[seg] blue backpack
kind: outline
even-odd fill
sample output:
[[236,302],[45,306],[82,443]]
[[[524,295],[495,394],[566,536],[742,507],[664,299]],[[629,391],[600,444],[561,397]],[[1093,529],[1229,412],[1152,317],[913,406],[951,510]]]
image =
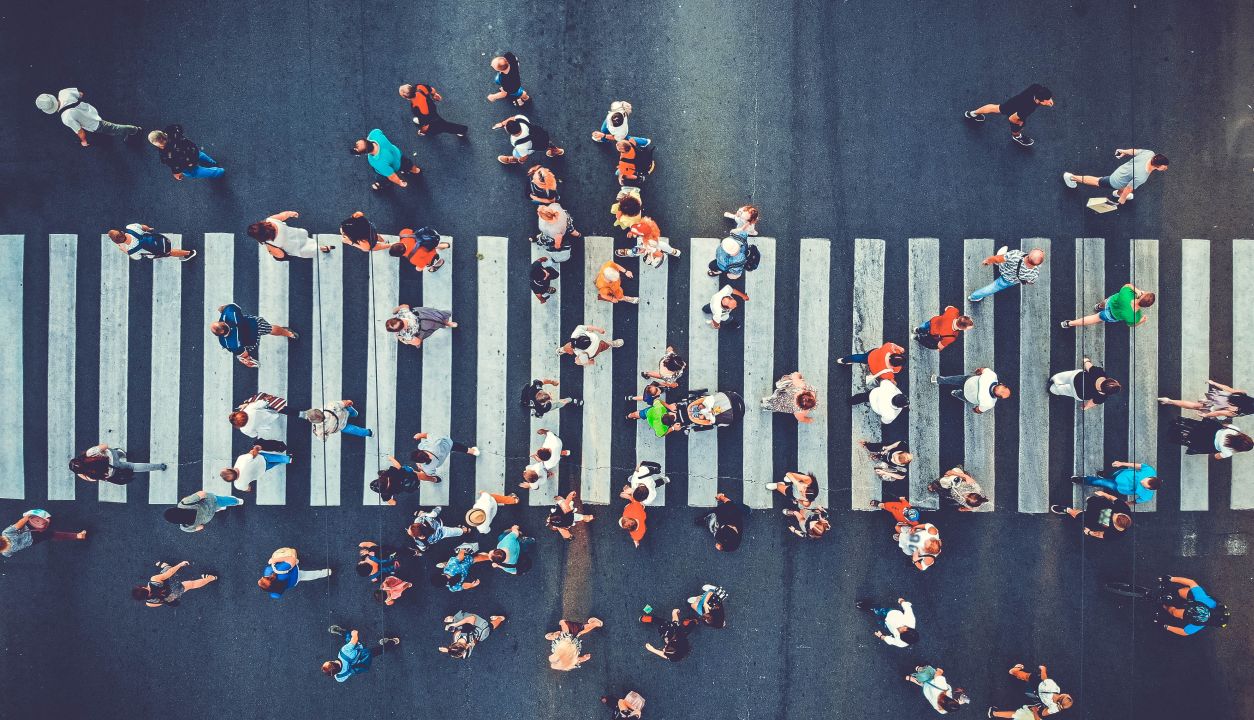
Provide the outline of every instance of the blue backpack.
[[136,245],[127,251],[127,255],[133,255],[139,252],[145,252],[150,259],[169,256],[172,248],[171,241],[163,235],[156,233],[138,233],[128,228],[124,231],[137,241]]

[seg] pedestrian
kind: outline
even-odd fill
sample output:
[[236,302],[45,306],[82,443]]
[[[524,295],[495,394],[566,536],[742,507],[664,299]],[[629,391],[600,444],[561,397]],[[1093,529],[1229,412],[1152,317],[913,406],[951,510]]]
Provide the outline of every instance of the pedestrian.
[[648,413],[655,405],[660,403],[658,412],[662,414],[675,410],[674,404],[665,402],[664,395],[666,390],[677,388],[679,383],[662,380],[653,380],[645,385],[639,395],[628,395],[623,397],[626,401],[634,403],[642,403],[642,406],[626,415],[627,419],[632,420],[649,421]]
[[504,98],[511,100],[515,106],[521,107],[531,99],[522,85],[518,58],[511,52],[506,52],[501,56],[494,57],[491,61],[491,67],[496,72],[493,82],[500,88],[498,92],[490,94],[486,97],[490,103]]
[[401,565],[397,557],[397,551],[388,546],[382,546],[375,542],[370,540],[359,542],[359,560],[355,567],[358,575],[369,579],[371,583],[378,584],[385,578],[395,575]]
[[1254,448],[1254,440],[1237,427],[1212,418],[1200,420],[1180,417],[1173,420],[1170,441],[1186,448],[1186,455],[1209,454],[1216,460],[1230,459],[1237,452],[1247,452]]
[[615,147],[619,154],[619,159],[615,173],[619,181],[620,187],[642,187],[645,181],[655,168],[656,164],[653,158],[655,146],[650,141],[642,144],[635,138],[630,137],[615,142]]
[[[1069,694],[1063,693],[1056,681],[1048,677],[1046,665],[1039,665],[1039,682],[1035,692],[1028,691],[1028,695],[1036,698],[1039,702],[1026,704],[1015,710],[1003,710],[990,706],[987,712],[989,718],[1010,718],[1014,720],[1035,720],[1054,715],[1073,706],[1073,699]],[[1026,671],[1022,663],[1018,663],[1007,671],[1011,676],[1026,683],[1030,683],[1033,675]]]
[[799,371],[781,377],[775,384],[773,393],[761,399],[761,409],[777,413],[791,413],[799,423],[813,423],[810,413],[817,405],[817,389],[806,381]]
[[403,493],[411,493],[417,491],[421,481],[438,482],[438,478],[434,479],[420,477],[411,466],[401,463],[393,456],[389,455],[387,459],[389,463],[389,467],[379,470],[375,479],[371,481],[369,486],[371,490],[379,494],[381,502],[394,507],[397,503],[397,497]]
[[626,296],[622,286],[622,275],[630,279],[634,277],[631,271],[609,259],[602,265],[597,274],[595,285],[599,299],[611,303],[626,302],[630,304],[639,304],[639,297]]
[[615,143],[631,138],[641,147],[646,147],[651,143],[649,139],[637,136],[631,136],[629,130],[629,119],[633,109],[629,102],[620,100],[611,102],[605,118],[599,130],[592,132],[591,137],[594,142],[603,143]]
[[930,492],[937,493],[961,512],[975,511],[990,502],[982,493],[982,488],[978,482],[961,467],[954,467],[947,471],[937,480],[930,483],[927,488]]
[[701,594],[688,598],[687,602],[701,624],[717,629],[726,628],[726,601],[728,594],[724,588],[711,584],[704,584],[701,588]]
[[371,130],[366,137],[354,140],[350,150],[353,155],[360,156],[365,155],[369,164],[380,178],[373,181],[370,187],[374,192],[384,189],[383,179],[403,188],[409,185],[401,176],[405,174],[415,179],[423,171],[394,144],[386,136],[381,129],[376,128]]
[[385,330],[396,335],[398,342],[420,348],[423,341],[442,328],[456,328],[459,324],[452,320],[450,312],[433,308],[423,307],[412,308],[407,304],[401,304],[394,308],[392,316],[385,321]]
[[365,252],[382,251],[390,251],[394,244],[383,241],[374,226],[364,215],[361,211],[356,211],[340,224],[340,232],[343,243]]
[[757,236],[758,232],[756,227],[759,217],[759,209],[753,205],[748,204],[739,208],[734,212],[723,212],[724,218],[732,220],[735,226],[731,231],[731,235],[746,242],[750,236]]
[[276,261],[288,261],[294,258],[313,259],[317,252],[327,253],[335,248],[331,245],[319,245],[317,241],[306,229],[290,227],[286,222],[300,217],[298,212],[289,210],[274,214],[259,222],[251,224],[247,230],[247,234],[258,242]]
[[202,531],[217,513],[231,507],[243,505],[244,501],[231,495],[217,495],[200,490],[181,499],[175,507],[165,510],[163,517],[167,522],[179,525],[182,531],[192,533]]
[[896,647],[908,647],[918,642],[920,637],[916,627],[916,620],[911,603],[902,598],[897,598],[897,608],[874,607],[869,600],[860,600],[855,604],[858,609],[870,613],[879,619],[879,628],[874,632],[875,636],[887,644]]
[[1230,609],[1216,600],[1196,581],[1189,578],[1177,576],[1159,576],[1158,583],[1160,610],[1154,614],[1154,622],[1170,633],[1180,636],[1190,636],[1212,626],[1226,627],[1231,617]]
[[645,643],[645,649],[661,658],[673,662],[681,661],[690,654],[691,647],[688,637],[692,630],[690,624],[680,620],[680,612],[678,608],[673,609],[669,619],[659,619],[653,615],[651,607],[646,607],[645,614],[641,616],[640,622],[644,624],[654,624],[662,642],[662,648],[655,647],[650,643]]
[[379,588],[374,591],[373,595],[375,600],[387,606],[394,605],[400,598],[405,591],[413,587],[413,583],[403,580],[394,574],[383,579],[380,583]]
[[126,226],[124,230],[110,229],[106,234],[117,248],[126,254],[132,260],[153,260],[170,257],[177,258],[185,262],[197,256],[197,251],[173,248],[172,243],[165,235],[156,232],[153,227],[140,223],[133,223]]
[[697,526],[707,528],[714,537],[716,550],[728,552],[735,551],[740,546],[743,536],[744,526],[749,516],[748,508],[742,503],[735,502],[720,492],[715,495],[716,504],[713,510],[697,516],[694,521]]
[[134,474],[168,470],[168,465],[164,463],[134,463],[127,460],[126,450],[113,448],[104,443],[99,443],[69,461],[69,468],[79,478],[89,482],[105,481],[113,484],[125,485],[134,480]]
[[475,614],[459,611],[455,615],[444,617],[444,631],[453,634],[450,643],[439,648],[440,652],[447,654],[452,658],[461,660],[468,658],[477,644],[487,639],[492,631],[500,627],[507,618],[502,615],[490,616],[487,620]]
[[1104,489],[1125,498],[1129,505],[1146,503],[1153,499],[1157,490],[1161,488],[1161,480],[1157,475],[1157,469],[1150,464],[1116,460],[1111,462],[1109,468],[1098,471],[1093,475],[1072,477],[1072,483],[1087,485]]
[[868,454],[874,465],[874,473],[883,480],[890,481],[897,481],[907,477],[907,467],[913,458],[904,441],[896,441],[891,444],[858,440],[859,444]]
[[420,432],[412,436],[414,440],[420,440],[419,448],[411,452],[411,459],[416,465],[416,471],[420,479],[440,483],[442,478],[436,472],[445,463],[451,452],[458,452],[477,457],[480,453],[477,447],[455,441],[446,436],[432,440],[427,432]]
[[907,523],[898,523],[893,536],[903,553],[911,557],[912,562],[918,571],[924,571],[935,564],[936,559],[942,550],[942,545],[937,527],[930,523],[922,523],[914,525]]
[[488,561],[488,554],[479,552],[477,543],[464,543],[455,548],[453,555],[443,563],[437,563],[436,567],[442,570],[442,575],[438,577],[450,592],[458,592],[475,588],[480,584],[482,580],[470,580],[470,573],[475,563]]
[[[656,397],[646,409],[630,413],[625,417],[629,419],[645,421],[654,432],[655,436],[661,438],[675,432],[683,432],[684,428],[678,417],[677,404],[665,402],[661,397]],[[628,400],[649,401],[640,397],[629,397]],[[656,389],[656,383],[651,383],[644,390]]]
[[550,283],[560,277],[560,273],[555,264],[546,255],[532,261],[529,271],[529,279],[531,291],[541,304],[547,303],[548,298],[555,294],[558,290]]
[[655,379],[667,384],[671,387],[677,387],[677,382],[683,375],[687,366],[686,362],[683,358],[673,347],[668,345],[659,361],[657,371],[644,370],[640,374],[643,379]]
[[294,341],[299,337],[292,329],[276,324],[272,324],[263,317],[246,314],[238,305],[232,303],[218,308],[220,315],[218,320],[209,325],[210,333],[217,337],[221,346],[237,356],[238,361],[247,367],[254,368],[259,367],[259,340],[265,336],[282,336]]
[[1050,377],[1049,392],[1055,395],[1070,397],[1080,402],[1080,410],[1088,410],[1104,403],[1112,395],[1119,393],[1122,387],[1119,381],[1106,375],[1104,368],[1094,365],[1091,358],[1084,356],[1081,369],[1059,372]]
[[138,134],[141,130],[139,126],[124,124],[116,124],[102,119],[97,109],[83,100],[85,94],[80,88],[64,88],[55,95],[44,93],[36,97],[36,106],[46,114],[59,114],[63,124],[79,137],[81,147],[89,147],[87,132],[122,137],[124,142]]
[[285,452],[263,451],[260,445],[254,445],[249,451],[239,456],[232,467],[221,470],[219,476],[225,482],[232,483],[235,489],[241,492],[251,492],[253,483],[257,481],[266,472],[278,466],[292,463],[292,456]]
[[556,157],[564,155],[564,149],[554,143],[548,131],[531,121],[524,115],[518,114],[493,125],[492,129],[506,129],[512,149],[510,155],[501,155],[497,158],[500,163],[507,165],[524,163],[535,152],[543,150],[548,157]]
[[290,410],[286,400],[269,393],[258,392],[241,402],[228,416],[228,420],[232,426],[251,439],[265,451],[278,452],[286,452],[287,446],[283,440],[286,436],[286,415],[296,415],[296,411]]
[[816,477],[813,473],[805,473],[789,471],[778,481],[766,483],[766,489],[777,492],[793,503],[798,508],[803,509],[808,507],[818,499],[819,489]]
[[1034,140],[1021,132],[1028,118],[1039,107],[1053,107],[1054,103],[1052,92],[1045,86],[1034,83],[1018,94],[999,104],[986,104],[964,113],[965,118],[978,122],[984,122],[986,114],[1005,114],[1011,126],[1010,134],[1012,139],[1021,146],[1027,147],[1034,144]]
[[148,141],[158,149],[160,162],[170,168],[174,180],[181,180],[185,177],[197,179],[212,179],[222,177],[226,171],[199,146],[185,136],[182,126],[174,124],[168,126],[163,130],[153,130],[148,135]]
[[613,695],[601,696],[600,702],[610,708],[612,713],[612,720],[634,720],[642,718],[642,711],[645,704],[644,698],[637,692],[633,690],[620,697]]
[[400,637],[385,637],[378,639],[376,647],[367,647],[361,642],[358,630],[347,631],[339,625],[332,625],[327,629],[330,634],[344,637],[345,643],[339,651],[337,659],[324,662],[321,667],[323,673],[334,678],[338,682],[345,682],[354,675],[367,672],[376,653],[380,655],[384,653],[389,645],[400,645]]
[[707,273],[711,277],[725,276],[726,280],[735,280],[741,278],[748,268],[751,245],[745,240],[730,236],[723,239],[716,248],[715,258],[709,263]]
[[519,503],[519,497],[513,493],[506,495],[480,491],[474,504],[465,516],[465,525],[474,528],[481,534],[488,534],[491,530],[491,524],[497,514],[500,505],[515,505]]
[[21,518],[4,529],[0,536],[0,556],[7,558],[24,549],[47,540],[61,541],[70,540],[82,541],[87,539],[87,531],[64,531],[52,529],[52,515],[43,509],[33,509],[24,512]]
[[636,499],[631,485],[626,485],[620,493],[619,497],[627,501],[618,524],[620,528],[627,532],[633,542],[634,546],[638,548],[647,531],[647,515],[645,507],[640,500]]
[[573,238],[581,237],[581,233],[575,229],[572,217],[559,203],[554,202],[537,207],[538,231],[532,242],[543,249],[552,263],[562,263],[570,259]]
[[1084,535],[1097,539],[1111,540],[1123,537],[1132,524],[1131,508],[1122,498],[1101,489],[1086,499],[1084,510],[1060,505],[1050,505],[1050,511],[1055,514],[1068,516],[1072,518],[1082,517],[1083,526],[1082,531]]
[[[644,219],[640,189],[628,186],[622,187],[610,209],[610,213],[615,219],[614,226],[626,230]],[[631,251],[623,250],[616,250],[616,253],[625,253]],[[650,223],[656,228],[656,222],[650,219]],[[640,238],[637,236],[637,244],[640,245]],[[660,228],[657,233],[660,235]]]
[[1158,397],[1159,403],[1196,411],[1203,418],[1229,418],[1249,415],[1254,412],[1254,399],[1244,391],[1233,388],[1208,378],[1206,391],[1200,401],[1175,400],[1167,397]]
[[868,374],[866,381],[870,389],[854,395],[848,399],[849,405],[854,406],[861,404],[867,404],[880,419],[882,424],[887,425],[891,423],[899,416],[901,412],[909,407],[908,399],[900,390],[894,381],[888,378],[877,378]]
[[570,336],[570,341],[557,349],[558,354],[574,355],[575,359],[575,364],[584,367],[595,364],[595,358],[599,353],[611,348],[621,348],[625,341],[621,339],[602,339],[610,334],[607,330],[593,325],[581,324],[574,329]]
[[559,409],[571,404],[579,407],[583,405],[582,399],[567,397],[554,400],[551,393],[543,389],[545,386],[558,387],[560,383],[555,379],[544,378],[534,380],[522,389],[520,404],[524,409],[528,410],[533,417],[540,418],[553,409],[555,404]]
[[915,672],[910,675],[904,676],[906,680],[915,684],[921,686],[925,698],[938,713],[945,714],[959,710],[962,705],[969,704],[970,698],[962,688],[952,688],[949,684],[942,668],[925,665],[915,667]]
[[959,309],[951,305],[945,307],[941,314],[933,317],[914,330],[915,341],[927,349],[943,350],[957,339],[959,333],[967,331],[975,327],[975,320],[969,316],[960,314]]
[[540,164],[536,164],[526,170],[529,181],[528,197],[534,205],[545,205],[560,201],[560,195],[558,187],[559,180],[554,172]]
[[1064,172],[1062,177],[1065,185],[1070,188],[1076,188],[1079,184],[1112,190],[1112,195],[1120,205],[1133,198],[1133,192],[1148,180],[1151,174],[1156,171],[1168,171],[1169,160],[1165,155],[1146,149],[1129,148],[1115,150],[1115,158],[1130,158],[1109,175],[1100,177]]
[[451,243],[443,239],[439,232],[429,227],[423,227],[416,231],[410,228],[401,229],[397,242],[389,247],[388,252],[393,257],[408,261],[417,272],[435,272],[445,264],[445,260],[439,255],[439,251],[451,248]]
[[939,376],[934,374],[929,377],[932,384],[961,386],[951,391],[952,395],[970,406],[973,413],[981,414],[992,410],[999,399],[1009,398],[1012,394],[1010,388],[999,381],[997,374],[990,368],[978,367],[968,375]]
[[1045,262],[1045,252],[1038,248],[1033,248],[1026,252],[1018,249],[1010,250],[1004,245],[998,253],[983,260],[981,264],[985,266],[997,265],[998,277],[991,283],[974,291],[968,298],[969,303],[977,303],[1000,291],[1019,285],[1032,285],[1039,279],[1040,267]]
[[333,572],[331,568],[308,571],[300,569],[297,551],[289,547],[282,547],[273,552],[257,585],[273,599],[280,599],[286,591],[297,586],[298,582],[320,579],[329,577]]
[[407,529],[407,533],[415,545],[414,555],[419,558],[426,551],[444,539],[459,537],[470,531],[468,526],[446,526],[438,517],[443,508],[436,507],[428,511],[419,510],[415,512],[414,520]]
[[830,530],[831,526],[829,513],[826,507],[819,505],[812,504],[804,508],[786,508],[782,510],[783,514],[796,522],[796,526],[788,525],[789,531],[796,535],[805,539],[818,539],[822,537]]
[[920,524],[921,515],[918,509],[913,507],[906,497],[900,497],[895,501],[870,500],[870,506],[887,512],[894,517],[896,527],[903,525],[912,528]]
[[549,664],[552,670],[571,671],[579,668],[593,656],[589,654],[581,654],[582,648],[581,637],[604,625],[600,618],[590,617],[586,622],[581,622],[562,619],[559,623],[559,630],[547,633],[544,637],[551,643],[550,647]]
[[1093,314],[1070,320],[1064,320],[1060,322],[1062,328],[1081,327],[1104,322],[1109,323],[1122,322],[1131,327],[1136,327],[1146,322],[1149,317],[1142,311],[1155,303],[1157,297],[1154,293],[1137,288],[1131,283],[1127,283],[1118,292],[1095,306]]
[[725,325],[731,328],[736,328],[740,326],[739,320],[732,317],[739,304],[738,299],[746,302],[750,299],[747,294],[735,288],[729,284],[725,284],[721,289],[712,296],[710,302],[701,308],[702,312],[709,316],[708,324],[716,330]]
[[523,563],[523,549],[535,544],[535,538],[522,535],[519,525],[515,524],[501,533],[498,537],[498,542],[495,548],[487,553],[489,561],[493,568],[499,569],[510,575],[516,575],[530,568],[532,562]]
[[202,574],[197,580],[175,580],[177,573],[191,564],[186,560],[174,565],[163,562],[156,563],[159,573],[150,577],[147,583],[132,587],[132,598],[144,603],[147,608],[158,608],[164,606],[177,606],[186,591],[200,588],[217,580],[218,576],[211,574]]
[[[666,256],[677,257],[681,256],[681,251],[672,247],[667,239],[662,237],[659,226],[652,218],[637,215],[627,226],[627,239],[635,242],[634,247],[614,250],[617,257],[639,257],[643,263],[652,267],[660,267]],[[629,209],[639,206],[639,201],[628,196],[616,205],[621,208],[625,203]]]
[[906,361],[905,350],[902,346],[890,341],[868,352],[856,353],[841,357],[836,360],[837,365],[851,365],[855,363],[866,363],[869,374],[877,378],[885,378],[895,382],[896,374],[901,372]]
[[445,120],[439,113],[435,105],[444,99],[435,87],[425,84],[403,84],[398,89],[399,95],[409,101],[414,123],[418,128],[417,135],[422,136],[450,133],[464,139],[468,133],[468,127]]
[[557,469],[561,457],[568,456],[570,451],[564,449],[562,440],[557,434],[545,428],[538,428],[535,434],[543,436],[542,445],[530,457],[534,462],[527,465],[522,472],[523,482],[518,486],[524,489],[533,490],[544,487],[551,480],[556,483],[558,474]]
[[670,482],[669,477],[663,474],[661,464],[652,461],[644,460],[639,463],[632,474],[627,477],[627,484],[624,489],[631,497],[645,506],[652,505],[657,496],[657,490]]
[[321,409],[313,408],[304,411],[300,416],[310,423],[313,434],[316,438],[325,440],[337,432],[342,432],[346,435],[365,438],[373,436],[372,430],[352,424],[348,421],[359,416],[352,400],[343,399],[335,401]]
[[576,491],[572,491],[565,496],[554,496],[554,506],[550,508],[546,520],[547,527],[556,532],[565,540],[569,541],[573,539],[571,530],[577,522],[590,523],[596,518],[592,515],[577,512],[583,507],[578,500]]

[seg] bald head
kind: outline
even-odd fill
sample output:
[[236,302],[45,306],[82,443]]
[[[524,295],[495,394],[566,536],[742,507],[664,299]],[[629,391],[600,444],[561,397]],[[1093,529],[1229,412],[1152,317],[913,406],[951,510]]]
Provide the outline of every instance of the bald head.
[[1034,248],[1028,252],[1026,256],[1026,261],[1029,266],[1038,266],[1044,263],[1045,259],[1045,252],[1038,248]]

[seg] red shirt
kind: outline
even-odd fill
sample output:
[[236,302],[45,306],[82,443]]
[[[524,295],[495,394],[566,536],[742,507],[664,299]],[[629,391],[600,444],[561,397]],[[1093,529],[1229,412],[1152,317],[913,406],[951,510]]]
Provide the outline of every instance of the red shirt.
[[637,543],[643,539],[646,531],[646,514],[645,507],[638,501],[631,499],[626,506],[623,511],[622,517],[636,520],[637,525],[635,530],[629,532],[630,537]]
[[903,354],[905,349],[895,343],[887,342],[878,348],[868,353],[867,364],[871,374],[880,377],[895,381],[895,374],[903,369],[899,366],[890,366],[887,359],[890,354]]
[[942,350],[957,339],[957,331],[954,324],[959,316],[959,310],[953,306],[947,306],[941,314],[932,318],[929,324],[929,334],[940,339],[936,350]]

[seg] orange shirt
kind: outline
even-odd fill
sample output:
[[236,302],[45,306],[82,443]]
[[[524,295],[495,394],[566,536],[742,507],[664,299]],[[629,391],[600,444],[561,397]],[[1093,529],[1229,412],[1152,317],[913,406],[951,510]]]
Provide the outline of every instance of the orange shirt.
[[633,541],[638,542],[642,540],[646,532],[646,511],[644,506],[638,501],[631,499],[626,506],[623,511],[622,517],[636,520],[637,525],[636,529],[629,534]]
[[428,94],[434,89],[424,85],[415,85],[415,96],[409,100],[413,109],[423,118],[431,114],[431,100]]
[[868,353],[867,363],[869,371],[873,375],[895,381],[895,374],[901,371],[901,366],[890,366],[887,359],[890,354],[903,354],[905,349],[895,343],[887,342]]
[[960,314],[958,309],[953,306],[947,306],[941,314],[932,318],[929,324],[929,334],[939,339],[937,350],[943,349],[956,340],[957,334],[954,324]]
[[411,229],[406,228],[401,231],[398,241],[404,248],[409,261],[414,267],[421,269],[426,268],[432,261],[437,252],[435,249],[427,250],[420,247],[415,247],[417,242]]
[[624,292],[621,286],[621,280],[611,282],[605,276],[605,270],[608,268],[616,269],[616,264],[612,261],[608,261],[601,268],[596,277],[595,284],[598,290],[598,294],[600,298],[607,301],[614,302],[624,297]]

